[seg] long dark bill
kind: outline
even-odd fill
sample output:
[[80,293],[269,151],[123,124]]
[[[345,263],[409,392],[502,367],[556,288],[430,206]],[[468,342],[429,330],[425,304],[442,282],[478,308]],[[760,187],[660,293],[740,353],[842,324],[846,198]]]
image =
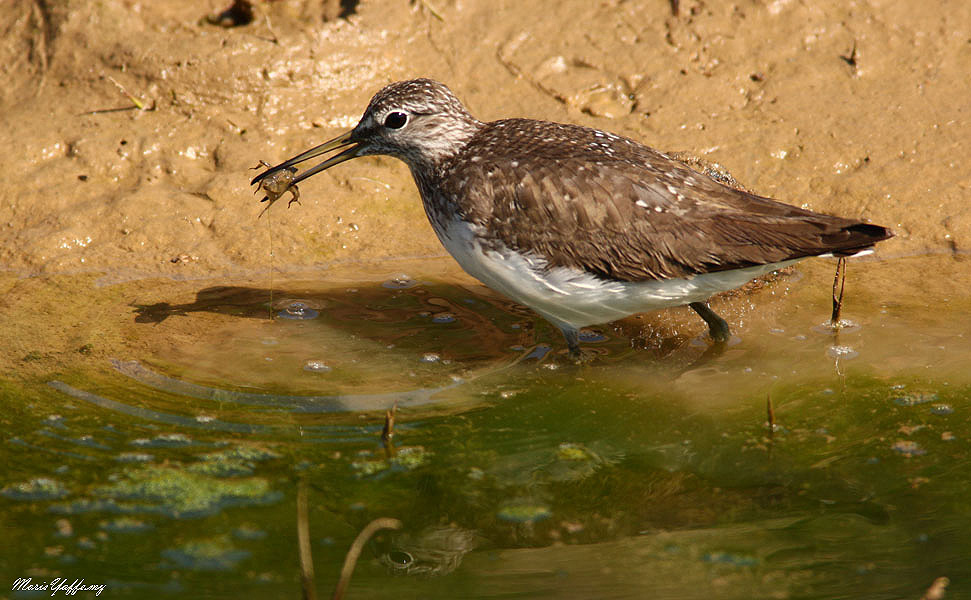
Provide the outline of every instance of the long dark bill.
[[309,177],[333,166],[356,157],[359,147],[352,137],[353,131],[349,131],[335,138],[298,155],[278,165],[271,167],[251,180],[251,185],[255,185],[268,176],[302,162],[326,153],[350,146],[344,151],[301,173],[292,180],[290,187]]

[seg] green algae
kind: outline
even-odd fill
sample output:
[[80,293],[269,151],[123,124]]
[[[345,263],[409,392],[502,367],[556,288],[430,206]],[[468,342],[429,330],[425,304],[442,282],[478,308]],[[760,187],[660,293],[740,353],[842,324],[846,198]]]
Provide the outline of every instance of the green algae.
[[212,477],[174,466],[151,466],[125,470],[112,484],[96,487],[92,494],[109,502],[135,501],[138,507],[149,512],[156,512],[173,517],[196,517],[212,514],[228,506],[253,505],[265,504],[279,500],[280,494],[272,490],[268,481],[258,477],[225,480]]

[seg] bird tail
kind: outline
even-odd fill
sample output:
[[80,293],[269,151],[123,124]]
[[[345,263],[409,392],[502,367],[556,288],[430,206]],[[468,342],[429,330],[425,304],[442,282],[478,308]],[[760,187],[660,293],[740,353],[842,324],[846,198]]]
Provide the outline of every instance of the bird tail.
[[854,223],[827,235],[830,239],[825,241],[832,245],[833,251],[819,256],[840,257],[849,257],[860,256],[872,253],[874,244],[895,236],[889,228],[877,225],[865,223]]

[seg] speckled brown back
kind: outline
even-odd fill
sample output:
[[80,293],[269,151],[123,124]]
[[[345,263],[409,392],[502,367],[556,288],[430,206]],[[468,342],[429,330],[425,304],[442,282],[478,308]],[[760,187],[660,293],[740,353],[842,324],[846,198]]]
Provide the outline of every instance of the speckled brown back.
[[893,235],[886,228],[857,221],[815,213],[724,186],[653,149],[621,137],[583,127],[522,119],[509,119],[487,124],[446,164],[420,188],[436,183],[442,193],[439,203],[451,199],[456,206],[441,207],[485,228],[494,239],[517,251],[534,253],[547,259],[550,266],[573,267],[608,278],[626,281],[656,280],[752,266],[827,253],[853,254]]

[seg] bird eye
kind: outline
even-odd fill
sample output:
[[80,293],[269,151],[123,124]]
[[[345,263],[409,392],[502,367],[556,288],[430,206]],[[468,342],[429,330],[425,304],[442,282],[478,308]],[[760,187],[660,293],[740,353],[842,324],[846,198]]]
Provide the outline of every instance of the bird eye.
[[391,129],[398,129],[404,126],[407,121],[407,113],[396,111],[388,114],[384,122],[384,126]]
[[388,554],[388,559],[392,562],[394,567],[407,567],[415,560],[409,553],[402,551],[393,551]]

